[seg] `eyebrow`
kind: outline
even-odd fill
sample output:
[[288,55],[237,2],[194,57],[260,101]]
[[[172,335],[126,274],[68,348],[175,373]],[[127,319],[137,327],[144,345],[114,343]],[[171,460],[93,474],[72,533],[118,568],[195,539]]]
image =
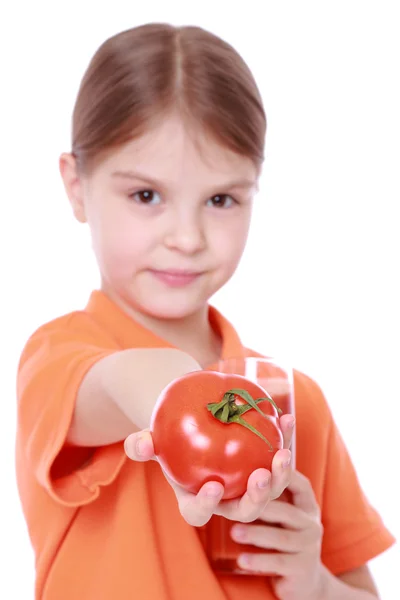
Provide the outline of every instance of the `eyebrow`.
[[[159,180],[153,178],[145,174],[129,170],[127,171],[116,171],[111,174],[113,178],[127,179],[131,180],[133,179],[140,180],[156,188],[163,187],[163,183]],[[249,189],[257,187],[257,181],[249,179],[240,179],[226,182],[212,187],[226,189],[238,188],[245,189]]]

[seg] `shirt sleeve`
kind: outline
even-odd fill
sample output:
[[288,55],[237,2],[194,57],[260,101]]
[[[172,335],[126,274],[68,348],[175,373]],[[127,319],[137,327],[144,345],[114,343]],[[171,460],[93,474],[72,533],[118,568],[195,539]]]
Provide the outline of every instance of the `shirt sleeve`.
[[39,329],[28,341],[21,356],[17,379],[18,415],[17,440],[17,473],[20,485],[33,475],[36,480],[56,502],[72,507],[88,504],[98,497],[101,486],[111,483],[117,476],[125,460],[125,455],[122,443],[96,448],[79,448],[66,446],[65,442],[73,414],[78,390],[85,375],[96,362],[120,349],[113,340],[109,338],[94,325],[83,327],[79,316],[70,315]]
[[381,517],[367,499],[361,487],[351,459],[336,425],[332,418],[328,440],[327,459],[322,508],[322,521],[324,528],[324,534],[322,550],[322,560],[329,570],[336,575],[359,567],[386,550],[396,541],[385,526]]

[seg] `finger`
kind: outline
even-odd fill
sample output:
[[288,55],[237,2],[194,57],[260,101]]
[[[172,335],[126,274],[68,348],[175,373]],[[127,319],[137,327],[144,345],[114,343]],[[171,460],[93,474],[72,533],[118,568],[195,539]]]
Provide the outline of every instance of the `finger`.
[[143,462],[153,459],[155,460],[153,443],[151,433],[147,430],[143,430],[132,434],[125,439],[124,446],[125,452],[131,460]]
[[262,525],[245,525],[237,524],[232,527],[231,532],[232,537],[237,543],[250,544],[265,549],[273,549],[282,552],[293,553],[302,551],[305,545],[306,539],[306,535],[302,532],[275,527]]
[[297,507],[287,502],[283,502],[278,500],[273,500],[264,508],[260,516],[260,519],[265,522],[271,524],[279,524],[289,529],[296,530],[302,530],[310,526],[310,515],[309,515]]
[[289,484],[292,473],[293,472],[290,465],[291,461],[291,452],[287,449],[277,451],[272,462],[271,499],[278,498]]
[[222,502],[219,506],[216,513],[223,516],[228,519],[244,522],[248,522],[253,521],[258,518],[264,508],[271,498],[271,474],[268,470],[259,468],[249,476],[246,493],[242,497]]
[[288,487],[293,497],[293,503],[294,505],[308,514],[315,516],[320,516],[320,508],[318,504],[312,487],[309,479],[298,471],[294,470],[290,481]]
[[290,414],[286,414],[280,417],[279,423],[283,436],[283,447],[288,449],[291,446],[294,429],[295,423],[295,417]]
[[[222,497],[224,489],[220,482],[208,482],[202,487],[197,495],[191,493],[187,491],[169,477],[163,469],[164,475],[176,494],[180,511],[183,517],[190,525],[197,526],[201,526],[208,522]],[[140,461],[154,460],[158,462],[154,452],[152,437],[148,430],[143,430],[127,437],[124,444],[126,454],[131,460]]]
[[187,492],[173,482],[171,484],[175,491],[178,501],[180,511],[182,516],[190,525],[199,527],[207,523],[216,510],[224,492],[222,484],[218,482],[208,482],[202,486],[197,495]]
[[292,574],[295,561],[298,560],[296,554],[286,554],[277,552],[279,553],[244,553],[239,555],[238,560],[238,564],[242,569],[267,575],[271,575],[286,576]]

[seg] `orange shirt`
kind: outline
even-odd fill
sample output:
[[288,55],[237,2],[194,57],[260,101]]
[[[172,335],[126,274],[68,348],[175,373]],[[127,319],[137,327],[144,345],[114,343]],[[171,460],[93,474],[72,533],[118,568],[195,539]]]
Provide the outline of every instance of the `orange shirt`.
[[[136,597],[145,600],[266,600],[274,598],[266,578],[255,576],[216,576],[210,568],[196,528],[189,526],[180,515],[175,496],[156,462],[138,463],[127,460],[121,443],[95,449],[63,447],[74,409],[77,391],[85,374],[97,360],[113,352],[134,347],[169,347],[168,343],[133,321],[102,292],[94,291],[86,309],[59,318],[41,327],[28,341],[21,358],[18,376],[18,423],[16,464],[19,490],[23,508],[36,558],[36,598],[46,600],[131,600]],[[295,372],[295,389],[297,428],[297,468],[309,478],[321,508],[324,531],[322,558],[325,565],[335,574],[358,567],[388,548],[395,541],[364,496],[352,464],[322,393],[316,383],[300,372]],[[254,354],[243,347],[234,329],[214,308],[210,307],[210,321],[223,338],[222,358]]]

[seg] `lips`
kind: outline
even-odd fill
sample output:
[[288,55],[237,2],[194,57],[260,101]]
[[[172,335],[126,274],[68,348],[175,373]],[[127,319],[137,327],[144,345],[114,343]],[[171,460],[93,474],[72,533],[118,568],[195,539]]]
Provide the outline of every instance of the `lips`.
[[165,284],[172,287],[182,287],[190,284],[196,280],[201,276],[202,272],[196,272],[187,270],[170,269],[166,270],[151,270],[152,275]]

